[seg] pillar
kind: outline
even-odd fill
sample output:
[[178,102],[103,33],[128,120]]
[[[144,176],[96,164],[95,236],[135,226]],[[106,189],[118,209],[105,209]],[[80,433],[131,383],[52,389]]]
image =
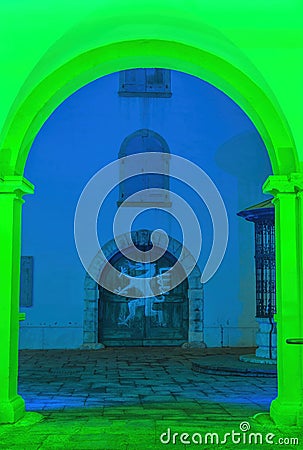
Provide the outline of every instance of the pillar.
[[302,345],[290,345],[286,343],[287,338],[303,338],[303,306],[302,277],[302,204],[303,174],[292,174],[288,176],[269,176],[262,189],[266,193],[270,193],[274,196],[276,235],[276,293],[277,311],[275,318],[277,325],[277,359],[278,381],[278,397],[271,403],[270,415],[277,424],[286,425],[302,425],[303,413],[303,372]]
[[189,275],[188,278],[189,289],[188,290],[188,310],[189,314],[188,325],[188,341],[181,346],[186,349],[191,348],[206,348],[206,344],[204,342],[204,290],[203,286],[201,282],[201,273],[197,265]]
[[86,273],[85,284],[84,314],[83,329],[83,343],[79,349],[86,350],[96,350],[101,349],[106,347],[103,344],[98,342],[98,299],[99,295],[98,284]]
[[22,417],[25,411],[24,399],[17,393],[18,371],[18,350],[19,328],[19,306],[20,272],[21,228],[22,195],[26,194],[33,193],[33,185],[23,177],[19,176],[8,176],[0,179],[0,289],[0,312],[0,423],[11,423],[15,422]]

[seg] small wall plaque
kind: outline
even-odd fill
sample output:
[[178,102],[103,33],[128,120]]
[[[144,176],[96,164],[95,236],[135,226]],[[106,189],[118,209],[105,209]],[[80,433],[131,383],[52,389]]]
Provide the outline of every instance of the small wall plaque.
[[33,304],[33,256],[21,256],[20,290],[20,307],[31,307]]

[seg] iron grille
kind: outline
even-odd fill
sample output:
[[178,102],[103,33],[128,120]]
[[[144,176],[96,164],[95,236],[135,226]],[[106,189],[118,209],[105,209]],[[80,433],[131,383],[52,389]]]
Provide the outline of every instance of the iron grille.
[[267,318],[272,317],[276,312],[276,277],[275,273],[276,269],[275,264],[275,230],[274,221],[269,218],[264,218],[255,222],[255,256],[256,278],[256,317],[261,318]]

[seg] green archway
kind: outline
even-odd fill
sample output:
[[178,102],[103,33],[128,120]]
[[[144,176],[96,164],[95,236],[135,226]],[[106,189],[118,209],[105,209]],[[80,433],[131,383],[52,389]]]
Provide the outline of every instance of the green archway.
[[[271,8],[258,1],[252,6],[236,0],[231,0],[228,5],[222,0],[213,5],[211,1],[187,3],[169,0],[164,4],[158,0],[146,5],[136,0],[103,0],[101,7],[98,0],[75,3],[69,0],[46,5],[47,12],[34,0],[28,0],[25,6],[3,2],[1,32],[13,35],[10,53],[3,49],[2,59],[8,63],[0,76],[3,94],[0,112],[0,186],[1,242],[5,242],[0,254],[0,279],[3,298],[3,311],[0,318],[1,341],[0,362],[0,422],[14,422],[24,414],[24,402],[17,394],[18,315],[21,211],[22,195],[33,191],[33,186],[21,176],[33,141],[45,121],[58,105],[79,88],[104,75],[124,69],[140,67],[163,67],[187,72],[211,83],[232,98],[248,115],[258,130],[267,148],[275,176],[270,177],[264,188],[276,196],[278,343],[279,382],[279,397],[272,403],[271,414],[278,423],[297,424],[303,415],[303,382],[301,378],[303,357],[300,346],[288,346],[285,338],[300,337],[303,329],[303,291],[300,275],[302,255],[302,229],[301,225],[303,177],[299,167],[303,152],[303,132],[299,117],[299,100],[303,98],[303,92],[300,73],[295,75],[279,63],[285,55],[285,43],[296,50],[288,57],[289,69],[295,70],[295,63],[302,53],[296,41],[303,38],[302,14],[295,0],[278,2],[276,15],[272,15]],[[262,14],[263,28],[255,25],[253,21]],[[284,77],[288,74],[290,81],[286,85]],[[283,41],[280,35],[283,24]]]
[[[182,71],[200,78],[219,88],[237,103],[248,115],[258,130],[267,148],[274,173],[281,174],[298,171],[299,165],[294,142],[286,120],[269,88],[264,89],[261,82],[256,80],[255,71],[244,58],[243,67],[237,67],[217,53],[187,45],[183,43],[163,40],[139,39],[141,40],[123,41],[91,49],[62,64],[35,85],[24,99],[20,93],[13,106],[2,135],[1,147],[6,151],[0,153],[0,167],[5,167],[6,173],[22,175],[29,150],[38,132],[51,113],[71,94],[88,83],[102,76],[120,70],[142,67],[162,67]],[[46,55],[37,65],[53,65],[53,61],[48,61],[50,56]],[[31,77],[35,78],[37,66],[25,84],[32,84]]]
[[[109,73],[127,68],[144,67],[163,67],[183,71],[206,80],[230,96],[249,116],[258,130],[267,148],[275,175],[299,171],[299,166],[296,148],[297,143],[277,99],[277,95],[283,87],[284,80],[280,77],[276,81],[277,93],[272,90],[262,71],[266,55],[262,57],[260,68],[254,63],[250,49],[254,40],[258,38],[256,29],[250,39],[248,48],[241,48],[241,39],[246,35],[245,28],[232,40],[229,32],[223,30],[218,15],[213,16],[213,11],[207,3],[190,11],[184,7],[183,2],[168,1],[165,10],[161,15],[155,13],[158,5],[161,12],[164,6],[159,2],[154,2],[152,6],[144,6],[136,0],[126,3],[118,0],[114,2],[104,1],[101,6],[95,1],[91,0],[83,6],[74,4],[69,0],[65,4],[67,15],[62,23],[62,12],[55,5],[47,14],[58,14],[54,20],[56,28],[47,26],[40,11],[43,29],[38,27],[39,36],[35,35],[37,24],[30,18],[28,25],[32,30],[21,33],[15,43],[16,56],[20,51],[21,39],[25,39],[33,54],[37,54],[31,66],[24,62],[24,70],[19,68],[18,89],[6,80],[6,87],[15,101],[2,105],[3,125],[0,137],[0,165],[1,173],[22,175],[28,152],[37,133],[45,121],[58,105],[74,92],[89,82]],[[233,21],[238,27],[241,20],[247,20],[247,10],[239,7],[238,1],[230,10],[237,8],[237,14]],[[32,0],[26,5],[26,11],[36,12],[36,2]],[[24,20],[20,17],[20,27]],[[255,16],[259,13],[256,7]]]

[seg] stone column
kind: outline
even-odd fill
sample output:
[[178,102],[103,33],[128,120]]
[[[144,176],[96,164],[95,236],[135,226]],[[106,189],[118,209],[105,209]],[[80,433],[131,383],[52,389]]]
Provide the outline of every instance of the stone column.
[[188,344],[189,347],[198,347],[205,348],[203,330],[204,326],[203,319],[203,289],[202,288],[198,289],[188,289],[189,314],[189,321]]
[[200,271],[197,266],[193,270],[188,276],[189,290],[188,288],[189,317],[188,342],[182,345],[183,348],[205,348],[206,346],[204,342],[204,291],[203,286],[201,282],[201,275]]
[[303,411],[303,352],[303,347],[299,345],[290,345],[286,343],[286,338],[303,338],[303,302],[302,279],[302,202],[301,193],[303,186],[303,174],[292,174],[288,176],[269,176],[262,189],[266,193],[270,193],[274,196],[276,235],[276,290],[277,312],[275,319],[277,326],[277,358],[278,380],[278,397],[271,403],[270,413],[275,423],[283,425],[302,425]]
[[0,179],[0,288],[0,293],[1,297],[0,302],[1,307],[0,322],[0,423],[11,423],[15,422],[22,417],[25,412],[24,400],[17,393],[18,369],[19,312],[20,271],[21,227],[22,195],[33,193],[33,185],[23,177],[19,176],[8,176]]
[[98,343],[98,300],[99,292],[97,283],[87,273],[85,280],[85,289],[84,310],[83,333],[83,343],[80,348],[83,350],[97,350],[105,347],[102,343]]

